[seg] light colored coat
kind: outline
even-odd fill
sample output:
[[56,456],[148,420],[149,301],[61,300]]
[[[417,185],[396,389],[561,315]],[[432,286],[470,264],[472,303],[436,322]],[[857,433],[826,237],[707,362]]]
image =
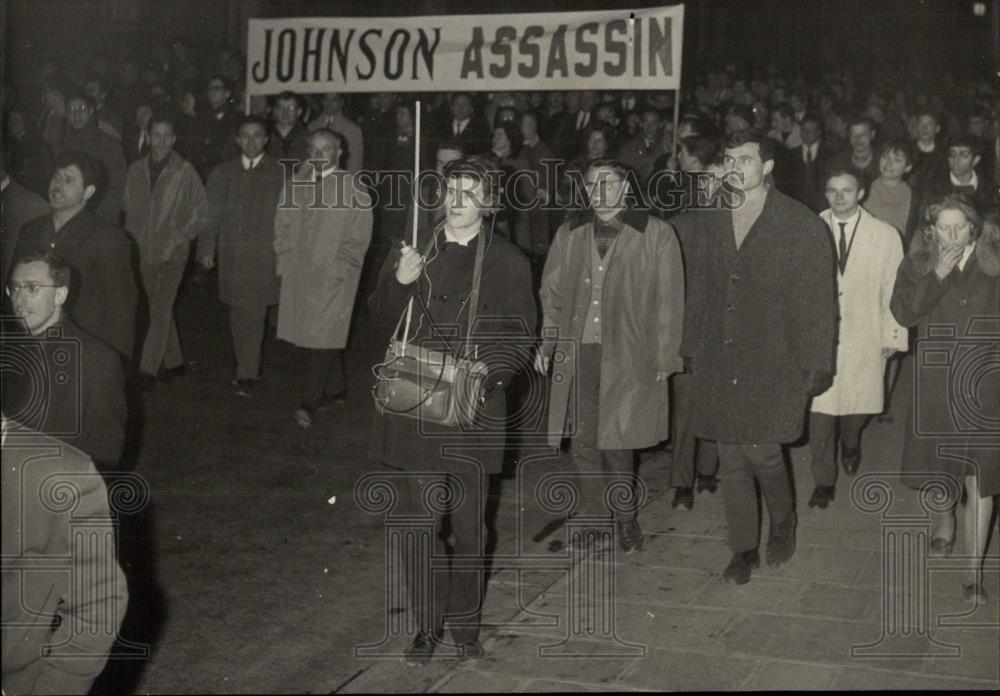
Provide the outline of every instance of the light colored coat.
[[370,196],[360,185],[352,173],[338,169],[322,180],[322,200],[317,200],[317,190],[311,183],[314,177],[312,165],[306,163],[297,177],[290,206],[279,206],[275,219],[275,249],[278,274],[281,278],[277,337],[301,347],[319,349],[344,348],[346,344],[363,261],[372,235],[372,213]]
[[205,189],[197,172],[191,164],[172,151],[164,168],[151,189],[150,180],[149,157],[142,157],[129,166],[124,186],[125,227],[138,244],[142,264],[154,264],[187,258],[189,242],[198,237],[202,229],[207,199]]
[[[885,361],[882,356],[883,347],[906,352],[908,331],[891,316],[890,304],[897,271],[903,258],[903,250],[899,234],[893,226],[875,217],[862,208],[848,258],[845,274],[838,277],[839,309],[840,313],[835,377],[830,389],[813,399],[811,411],[831,415],[840,415],[880,413],[884,406],[884,377]],[[820,214],[837,243],[839,230],[829,209]]]
[[[637,449],[652,446],[669,437],[668,383],[655,381],[657,372],[679,373],[683,366],[679,351],[683,331],[684,299],[684,273],[679,243],[670,224],[632,209],[626,212],[610,261],[602,294],[602,347],[603,363],[600,378],[600,404],[597,442],[600,449]],[[539,295],[543,311],[542,352],[551,357],[560,350],[566,359],[554,359],[549,411],[548,431],[549,444],[556,446],[573,425],[572,392],[577,366],[575,346],[582,340],[591,296],[591,251],[593,243],[593,214],[563,224],[558,230],[546,260]]]

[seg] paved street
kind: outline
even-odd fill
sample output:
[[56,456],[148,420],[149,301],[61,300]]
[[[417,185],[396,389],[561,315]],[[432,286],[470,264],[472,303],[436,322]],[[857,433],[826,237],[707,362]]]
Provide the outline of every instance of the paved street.
[[991,602],[975,612],[962,599],[956,559],[925,564],[926,521],[914,493],[896,482],[908,382],[902,378],[891,423],[873,423],[865,433],[863,467],[855,479],[840,478],[835,502],[824,512],[805,507],[813,485],[804,451],[792,453],[799,516],[798,551],[790,563],[776,570],[761,568],[746,586],[726,585],[719,576],[729,559],[721,495],[699,494],[693,512],[670,509],[669,455],[656,453],[641,468],[650,496],[639,517],[647,539],[643,552],[622,558],[613,549],[576,558],[565,547],[567,529],[538,495],[546,476],[568,466],[562,459],[522,457],[518,467],[493,483],[487,507],[493,562],[484,608],[486,659],[466,664],[443,655],[425,668],[408,668],[396,658],[410,638],[393,630],[406,624],[406,603],[387,568],[385,517],[359,508],[354,486],[364,474],[392,473],[367,461],[367,440],[372,415],[370,366],[384,349],[384,336],[373,336],[364,313],[358,315],[348,358],[349,400],[320,414],[312,431],[301,431],[291,417],[297,405],[294,352],[273,338],[266,345],[262,387],[250,400],[237,397],[229,385],[232,360],[224,309],[215,299],[214,278],[187,280],[178,307],[181,337],[190,364],[188,376],[148,392],[138,472],[149,485],[151,504],[124,533],[133,597],[123,637],[153,646],[149,657],[114,663],[98,686],[107,693],[332,692],[840,689],[1000,689],[998,539],[993,533],[986,586]]

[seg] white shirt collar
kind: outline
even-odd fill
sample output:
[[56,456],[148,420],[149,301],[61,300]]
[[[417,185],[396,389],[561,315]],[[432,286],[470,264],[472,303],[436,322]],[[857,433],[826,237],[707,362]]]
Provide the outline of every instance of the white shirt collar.
[[963,252],[963,254],[957,265],[960,271],[964,271],[965,266],[967,262],[971,256],[974,250],[975,246],[975,241],[971,244],[967,245]]
[[847,238],[848,243],[853,237],[855,227],[860,217],[862,208],[859,206],[855,213],[849,219],[843,220],[835,216],[831,209],[830,214],[830,229],[839,237],[840,223],[846,224]]
[[245,156],[247,155],[241,154],[241,159],[244,170],[251,168],[256,168],[265,154],[263,152],[256,157],[252,160],[251,160]]
[[962,187],[971,186],[973,189],[978,191],[978,186],[979,184],[978,177],[975,171],[973,170],[971,180],[967,183],[963,183],[958,180],[952,173],[949,174],[951,182],[954,186]]
[[465,247],[469,246],[470,242],[476,239],[478,233],[467,239],[460,240],[454,236],[446,225],[444,228],[445,242],[453,242]]
[[338,170],[337,166],[332,166],[322,170],[320,173],[320,178],[323,179],[327,178],[329,175]]

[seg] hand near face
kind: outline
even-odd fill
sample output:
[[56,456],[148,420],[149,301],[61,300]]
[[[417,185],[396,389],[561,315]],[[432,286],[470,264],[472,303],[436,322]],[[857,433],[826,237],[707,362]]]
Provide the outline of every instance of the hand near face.
[[964,244],[958,243],[950,243],[940,247],[939,252],[939,257],[935,268],[935,272],[939,279],[943,280],[950,274],[961,258],[964,250]]

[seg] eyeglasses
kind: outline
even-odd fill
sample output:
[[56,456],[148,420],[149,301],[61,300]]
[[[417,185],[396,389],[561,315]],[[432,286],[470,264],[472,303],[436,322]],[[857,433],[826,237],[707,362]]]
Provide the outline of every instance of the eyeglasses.
[[29,297],[36,297],[42,288],[61,287],[53,284],[42,284],[33,282],[17,283],[12,282],[7,285],[5,289],[7,296],[11,297],[17,293],[23,292]]

